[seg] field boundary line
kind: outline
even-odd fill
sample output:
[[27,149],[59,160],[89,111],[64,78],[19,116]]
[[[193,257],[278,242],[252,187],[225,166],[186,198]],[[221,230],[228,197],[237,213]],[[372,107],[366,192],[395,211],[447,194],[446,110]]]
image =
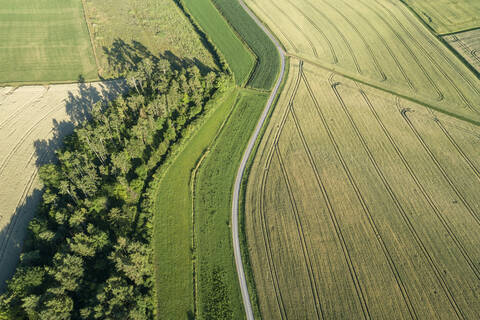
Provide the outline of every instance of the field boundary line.
[[[473,106],[471,102],[457,86],[454,82],[446,72],[438,63],[428,52],[406,28],[391,10],[385,6],[377,0],[375,0],[376,3],[389,13],[389,14],[397,23],[408,36],[412,41],[425,55],[425,56],[445,78],[455,90],[460,97],[468,108],[475,113],[480,113],[480,111]],[[456,72],[467,82],[471,85],[470,81],[464,77],[461,72]],[[429,42],[434,48],[438,48],[430,40]],[[374,10],[375,13],[383,20],[385,19]],[[451,60],[449,63],[454,70],[458,70],[451,64]],[[396,33],[393,27],[389,24],[388,24],[392,30]],[[405,47],[410,51],[412,50],[405,44]],[[424,70],[423,64],[420,64],[422,70]],[[400,9],[401,13],[402,11],[405,17],[405,13]],[[479,93],[477,89],[473,89],[478,93]],[[438,51],[442,52],[441,47]],[[418,31],[420,29],[414,28]],[[445,56],[443,57],[449,61]],[[360,1],[364,4],[363,0]],[[415,27],[416,24],[412,23]],[[427,36],[427,41],[429,40]],[[426,37],[426,35],[423,36]]]
[[241,184],[248,160],[253,150],[262,128],[274,103],[285,74],[286,57],[280,44],[274,36],[245,4],[242,0],[238,0],[241,6],[270,39],[275,46],[280,57],[281,66],[277,80],[260,118],[246,148],[237,172],[235,182],[233,187],[232,204],[232,236],[235,262],[244,306],[247,320],[253,320],[254,317],[247,285],[242,259],[242,255],[240,246],[238,222],[240,192]]
[[442,109],[435,105],[418,99],[414,97],[408,96],[407,94],[398,92],[361,79],[354,76],[350,73],[344,73],[335,69],[325,65],[318,61],[314,61],[306,57],[296,54],[287,53],[286,55],[303,61],[319,68],[341,76],[359,83],[363,84],[367,86],[393,95],[398,96],[404,99],[420,105],[433,110],[449,117],[480,127],[480,121],[465,117],[459,114],[456,114],[450,111]]
[[[266,183],[272,160],[277,142],[282,132],[288,116],[289,110],[288,106],[287,106],[277,130],[274,135],[272,143],[267,154],[265,166],[262,177],[260,191],[259,203],[261,222],[262,220],[261,226],[267,258],[269,264],[270,274],[272,278],[273,285],[275,292],[277,303],[280,313],[282,319],[286,319],[288,318],[279,284],[278,275],[273,257],[273,253],[270,244],[270,236],[267,223],[267,218],[265,214],[265,205]],[[293,91],[289,99],[289,104],[292,103],[297,93],[300,82],[300,73],[299,73],[293,87]],[[273,133],[272,129],[271,133]]]

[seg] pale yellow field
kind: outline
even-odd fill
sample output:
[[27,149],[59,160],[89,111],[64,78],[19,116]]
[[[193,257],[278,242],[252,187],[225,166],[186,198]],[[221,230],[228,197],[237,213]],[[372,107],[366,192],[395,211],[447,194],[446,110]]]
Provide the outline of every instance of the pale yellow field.
[[463,63],[434,36],[409,9],[399,1],[391,0],[358,0],[354,1],[340,0],[283,0],[279,1],[267,0],[247,0],[246,2],[275,33],[290,54],[315,63],[350,77],[432,106],[455,115],[480,121],[480,82]]
[[480,315],[480,152],[480,128],[458,119],[445,115],[306,63],[301,68],[298,60],[292,60],[289,81],[277,106],[256,157],[249,178],[246,197],[246,233],[260,307],[264,319],[477,319]]
[[21,244],[26,232],[26,228],[41,198],[41,187],[37,177],[38,165],[52,160],[54,155],[54,149],[58,147],[62,137],[71,132],[74,125],[85,119],[89,111],[87,106],[103,97],[113,97],[124,90],[124,85],[119,80],[101,83],[42,86],[30,86],[15,88],[10,87],[0,88],[0,268],[0,284],[4,284],[9,275],[14,271],[21,249]]

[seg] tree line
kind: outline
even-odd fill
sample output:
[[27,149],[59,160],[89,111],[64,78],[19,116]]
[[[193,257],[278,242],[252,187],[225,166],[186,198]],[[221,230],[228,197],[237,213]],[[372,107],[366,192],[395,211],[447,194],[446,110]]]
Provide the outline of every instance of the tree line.
[[210,72],[202,75],[199,69],[193,65],[187,67],[171,66],[168,60],[147,57],[132,64],[123,74],[131,89],[128,93],[113,100],[100,102],[91,106],[91,119],[75,129],[73,134],[65,138],[62,149],[56,152],[57,161],[41,166],[39,176],[44,186],[43,198],[36,215],[29,225],[29,231],[17,269],[5,292],[0,298],[0,319],[150,319],[154,316],[152,253],[150,243],[152,236],[151,211],[142,209],[142,197],[149,180],[165,159],[172,147],[191,128],[191,124],[205,112],[214,93],[222,89],[230,79],[224,73]]

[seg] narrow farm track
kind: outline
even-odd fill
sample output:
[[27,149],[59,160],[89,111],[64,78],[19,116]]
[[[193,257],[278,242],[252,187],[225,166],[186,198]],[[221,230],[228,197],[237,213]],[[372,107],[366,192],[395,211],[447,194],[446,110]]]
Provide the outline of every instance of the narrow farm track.
[[249,8],[245,4],[242,0],[238,0],[241,6],[270,39],[274,43],[280,57],[281,67],[277,80],[253,134],[249,141],[238,170],[234,185],[232,201],[232,234],[235,260],[242,296],[244,306],[247,320],[253,320],[254,317],[244,271],[240,246],[238,220],[239,202],[241,185],[248,160],[253,150],[262,128],[278,93],[285,75],[286,59],[285,54],[281,46],[276,39]]

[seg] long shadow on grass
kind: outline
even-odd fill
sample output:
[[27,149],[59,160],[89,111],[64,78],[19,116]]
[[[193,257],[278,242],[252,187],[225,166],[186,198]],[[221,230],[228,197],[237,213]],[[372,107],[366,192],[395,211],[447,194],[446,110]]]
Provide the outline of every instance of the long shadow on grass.
[[[111,80],[93,84],[85,82],[80,74],[76,88],[66,93],[65,108],[67,119],[59,121],[52,119],[51,138],[34,140],[36,172],[32,172],[31,181],[37,179],[37,171],[42,165],[56,162],[55,151],[61,148],[64,139],[73,132],[75,127],[89,120],[93,105],[98,102],[104,103],[106,108],[109,101],[120,95],[128,92],[128,87],[124,79]],[[6,281],[12,277],[19,260],[24,265],[28,265],[30,259],[35,258],[30,251],[35,245],[30,239],[28,228],[29,222],[34,216],[42,199],[42,190],[36,189],[31,190],[28,186],[25,190],[25,195],[18,195],[20,197],[19,205],[11,216],[9,223],[0,230],[0,293],[6,289]],[[156,56],[140,43],[135,41],[129,44],[117,38],[110,49],[105,48],[105,52],[112,67],[120,73],[125,73],[132,70],[136,70],[138,63],[147,58],[154,62],[166,59],[172,66],[177,68],[196,65],[203,74],[212,70],[197,60],[179,58],[174,53],[167,51]],[[19,259],[22,250],[29,253],[24,255]]]

